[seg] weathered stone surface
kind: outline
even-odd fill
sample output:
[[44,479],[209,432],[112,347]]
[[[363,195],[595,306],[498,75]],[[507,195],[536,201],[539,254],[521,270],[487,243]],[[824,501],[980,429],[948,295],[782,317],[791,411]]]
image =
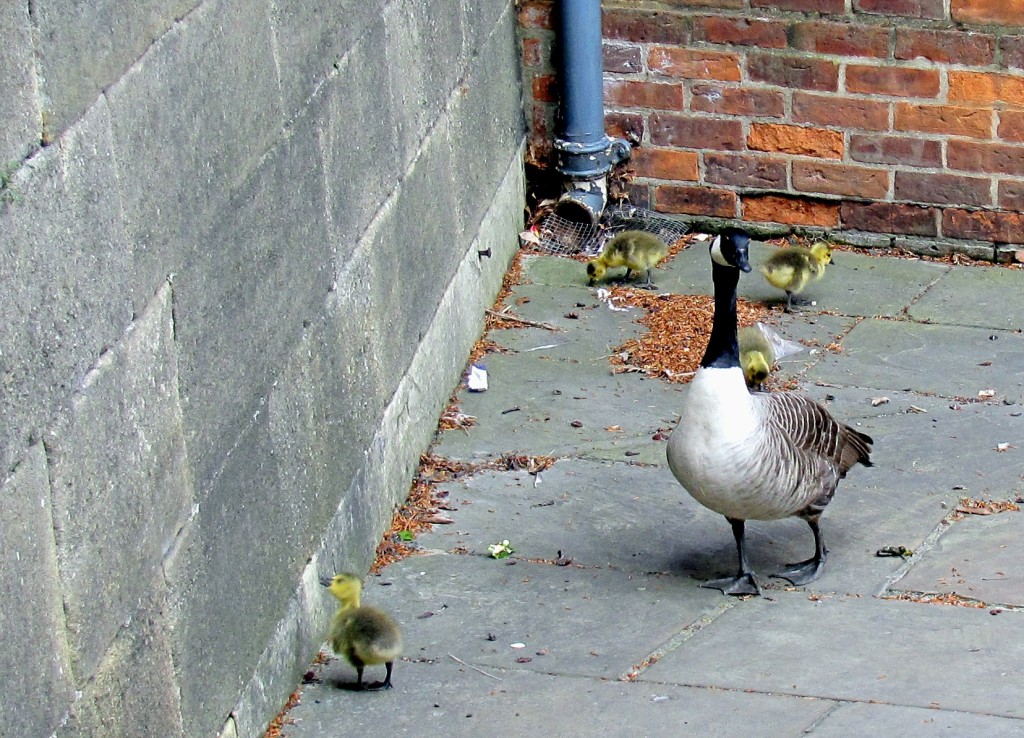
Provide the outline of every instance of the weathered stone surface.
[[[213,217],[256,167],[282,129],[283,115],[265,0],[254,4],[246,0],[216,0],[202,5],[169,30],[107,93],[110,101],[117,165],[129,235],[136,249],[137,280],[147,290],[136,303],[137,310],[155,287],[170,274],[181,271]],[[217,243],[202,246],[214,250],[224,247]]]
[[165,592],[161,576],[148,582],[149,588],[142,594],[142,606],[121,629],[106,654],[96,674],[85,683],[80,698],[75,701],[68,720],[55,734],[55,738],[149,738],[153,736],[165,736],[169,738],[185,738],[169,644],[167,623],[161,605]]
[[[844,340],[843,362],[838,362],[837,357],[827,356],[807,375],[813,381],[837,382],[855,371],[862,386],[879,388],[893,386],[928,394],[935,393],[947,397],[977,398],[980,389],[996,389],[996,400],[1005,398],[1012,402],[1024,402],[1024,368],[1019,361],[1020,352],[1024,350],[1024,336],[1007,331],[1000,331],[996,340],[992,340],[992,328],[971,328],[958,325],[931,325],[905,321],[888,321],[869,319],[857,325]],[[992,364],[979,367],[986,360]]]
[[324,213],[324,184],[318,151],[318,137],[305,118],[292,136],[282,141],[253,176],[219,212],[211,228],[199,235],[181,272],[174,277],[176,339],[180,347],[181,386],[189,459],[198,488],[205,488],[263,404],[276,376],[300,339],[304,325],[321,311],[331,283],[331,245]]
[[83,6],[73,0],[54,0],[33,5],[33,20],[38,25],[39,64],[46,101],[46,136],[51,139],[56,138],[93,103],[102,91],[118,80],[129,67],[144,54],[153,42],[198,4],[200,0],[143,0],[139,2],[125,3],[118,0],[103,0]]
[[[965,515],[962,519],[953,521],[931,549],[925,552],[906,574],[892,585],[892,589],[926,593],[952,593],[990,605],[1024,606],[1024,574],[1020,570],[1018,544],[1024,531],[1024,516],[1019,512],[1009,511],[988,516]],[[1008,489],[1003,497],[1012,499],[1017,493]],[[1011,449],[1005,453],[1012,453],[1018,449]]]
[[75,674],[81,680],[93,674],[122,624],[131,618],[145,592],[149,590],[163,556],[187,516],[193,495],[187,472],[171,314],[171,289],[166,284],[120,342],[97,362],[74,397],[68,418],[46,434],[45,440],[51,466],[56,543]]
[[[60,143],[42,150],[20,169],[11,185],[16,194],[11,204],[0,204],[0,272],[4,283],[0,295],[0,343],[3,353],[0,387],[0,473],[7,471],[17,455],[44,432],[102,352],[115,343],[132,318],[132,294],[137,287],[132,280],[133,246],[127,241],[121,221],[109,128],[109,115],[104,105],[98,105]],[[148,299],[153,291],[146,287],[144,296]]]
[[[804,593],[778,593],[776,603],[761,598],[730,609],[686,643],[686,647],[668,654],[643,674],[640,679],[664,683],[696,685],[722,689],[752,689],[760,693],[793,694],[865,703],[876,702],[964,711],[1021,719],[1022,710],[1015,696],[1024,686],[1024,677],[1018,667],[1024,646],[1015,635],[1018,625],[1012,617],[994,618],[985,610],[846,597],[838,595],[810,598]],[[771,668],[765,668],[764,658],[751,658],[750,633],[758,633],[758,654],[772,654]]]
[[8,174],[8,168],[18,163],[35,147],[39,145],[41,134],[41,120],[37,99],[37,80],[32,61],[31,25],[27,3],[4,3],[0,8],[0,69],[4,70],[0,77],[0,178]]
[[50,736],[60,723],[72,700],[74,687],[68,656],[51,515],[49,481],[44,450],[40,443],[27,450],[13,473],[0,487],[0,596],[3,602],[0,614],[0,714],[3,735],[30,738]]
[[172,628],[172,653],[181,693],[181,708],[186,736],[209,735],[219,730],[281,618],[301,568],[293,527],[289,523],[296,502],[278,493],[278,467],[264,408],[260,408],[251,427],[235,439],[235,447],[209,482],[196,515],[185,530],[172,557],[165,564],[169,590],[167,611]]
[[[1021,271],[997,267],[954,267],[917,302],[910,307],[909,314],[915,319],[929,322],[997,328],[1014,332],[1022,327],[1019,309],[1024,291],[1024,275]],[[999,339],[990,341],[992,351],[1002,353],[1006,348],[997,342],[1002,339],[1001,334]]]
[[[289,119],[302,112],[309,99],[328,76],[342,64],[369,25],[378,23],[384,0],[339,0],[335,2],[301,2],[297,0],[276,0],[270,4],[270,17],[274,40],[275,56],[281,80],[281,93],[284,101],[285,117]],[[377,69],[383,73],[386,69],[385,64],[378,64]],[[349,130],[353,138],[360,137],[357,130]],[[368,72],[373,67],[363,68]]]
[[[386,42],[383,25],[375,23],[368,27],[363,37],[347,51],[339,66],[338,73],[311,104],[316,114],[324,118],[325,169],[328,185],[328,204],[333,239],[336,245],[339,268],[350,259],[358,242],[380,205],[392,194],[405,171],[408,162],[400,135],[400,120],[403,114],[402,100],[395,98],[391,78],[398,71],[386,64],[378,64]],[[365,135],[363,128],[367,120],[378,122],[371,135]],[[365,75],[362,70],[377,68],[377,74]]]

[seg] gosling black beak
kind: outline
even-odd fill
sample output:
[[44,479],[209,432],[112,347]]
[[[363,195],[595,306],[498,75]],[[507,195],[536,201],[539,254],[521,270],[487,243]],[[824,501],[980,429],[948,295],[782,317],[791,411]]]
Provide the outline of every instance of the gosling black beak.
[[325,587],[330,587],[332,583],[332,578],[327,576],[321,576],[319,579],[320,584]]

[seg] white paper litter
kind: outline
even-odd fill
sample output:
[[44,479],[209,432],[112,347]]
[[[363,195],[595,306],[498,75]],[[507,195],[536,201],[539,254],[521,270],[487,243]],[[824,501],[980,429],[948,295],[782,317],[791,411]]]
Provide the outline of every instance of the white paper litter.
[[470,369],[467,379],[467,386],[470,392],[482,392],[488,390],[488,381],[486,367],[483,365],[473,364]]

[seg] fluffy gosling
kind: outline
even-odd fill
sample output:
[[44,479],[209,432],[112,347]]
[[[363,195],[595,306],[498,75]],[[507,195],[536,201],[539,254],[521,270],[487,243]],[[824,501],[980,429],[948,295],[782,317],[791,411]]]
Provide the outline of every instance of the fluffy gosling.
[[771,285],[785,291],[787,298],[785,312],[791,312],[795,294],[799,295],[810,281],[820,279],[824,274],[825,266],[832,263],[832,253],[830,245],[824,242],[816,242],[809,248],[793,247],[782,249],[770,257],[761,268],[761,272]]
[[747,385],[752,389],[759,391],[779,359],[799,352],[804,349],[800,344],[786,339],[764,323],[757,323],[751,326],[740,329],[738,334],[740,362]]
[[657,290],[652,281],[652,269],[668,254],[668,248],[664,241],[656,235],[645,231],[630,230],[618,233],[606,245],[599,256],[587,263],[588,284],[593,285],[605,276],[606,270],[626,266],[625,279],[629,279],[642,272],[646,272],[646,282],[636,285],[642,289]]
[[[353,573],[341,573],[331,577],[321,577],[320,582],[341,603],[333,619],[328,641],[335,652],[344,656],[357,672],[357,689],[376,689],[392,687],[391,679],[394,660],[401,654],[402,640],[398,625],[388,614],[377,608],[360,605],[362,585],[361,579]],[[363,672],[366,665],[385,664],[386,676],[384,681],[363,686]]]

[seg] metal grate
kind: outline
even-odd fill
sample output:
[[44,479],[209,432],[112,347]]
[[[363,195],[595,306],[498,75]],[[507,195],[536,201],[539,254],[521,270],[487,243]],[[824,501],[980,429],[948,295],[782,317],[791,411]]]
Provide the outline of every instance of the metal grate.
[[685,222],[645,209],[631,207],[607,208],[597,226],[567,220],[553,212],[545,216],[536,228],[536,234],[539,240],[535,247],[553,254],[562,255],[593,255],[599,253],[607,241],[618,232],[626,230],[640,230],[656,234],[670,245],[688,232],[689,226]]

